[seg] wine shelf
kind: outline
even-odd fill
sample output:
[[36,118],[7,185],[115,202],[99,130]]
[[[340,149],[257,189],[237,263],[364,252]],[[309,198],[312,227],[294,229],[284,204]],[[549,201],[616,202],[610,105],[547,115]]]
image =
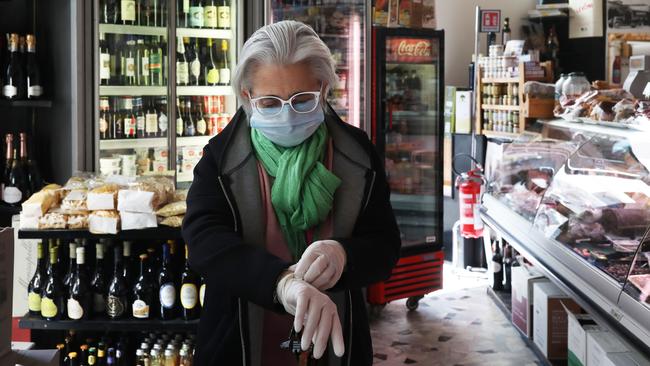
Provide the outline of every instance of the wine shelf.
[[482,79],[482,83],[519,83],[520,79],[517,77],[513,78],[484,78]]
[[127,95],[136,96],[167,96],[167,87],[163,86],[100,86],[99,90],[100,96],[123,96]]
[[484,104],[482,108],[487,110],[508,111],[519,111],[521,106],[517,105],[488,105]]
[[18,230],[18,238],[23,239],[64,239],[71,240],[76,238],[124,240],[157,240],[182,239],[180,228],[174,228],[163,226],[158,227],[138,230],[127,230],[121,231],[116,234],[93,234],[86,230],[67,230],[63,229],[45,230]]
[[514,140],[521,136],[521,135],[522,134],[518,133],[500,132],[494,131],[483,130],[482,134],[489,138],[500,138]]
[[135,149],[140,148],[144,149],[148,148],[167,147],[167,138],[138,138],[134,139],[127,139],[105,140],[100,140],[99,143],[100,150],[108,150],[131,149]]
[[203,146],[207,145],[209,141],[213,136],[193,136],[189,137],[178,137],[177,140],[177,146]]
[[203,38],[229,39],[232,39],[233,35],[232,30],[214,29],[185,28],[177,28],[176,33],[178,37]]
[[168,31],[166,27],[158,27],[136,26],[129,25],[107,24],[99,24],[99,33],[122,34],[133,35],[156,36],[166,36]]
[[231,86],[177,86],[177,96],[194,96],[196,95],[205,96],[232,95],[233,93]]
[[0,107],[14,107],[35,108],[51,108],[53,102],[49,100],[6,100],[2,99],[4,100],[0,100]]
[[26,315],[19,320],[19,328],[24,329],[55,330],[74,330],[97,331],[112,331],[125,332],[148,331],[160,331],[160,330],[181,332],[186,331],[196,331],[198,328],[199,320],[186,321],[181,319],[169,320],[165,321],[156,319],[146,320],[129,319],[121,320],[111,320],[107,318],[86,320],[68,320],[48,321],[34,316]]

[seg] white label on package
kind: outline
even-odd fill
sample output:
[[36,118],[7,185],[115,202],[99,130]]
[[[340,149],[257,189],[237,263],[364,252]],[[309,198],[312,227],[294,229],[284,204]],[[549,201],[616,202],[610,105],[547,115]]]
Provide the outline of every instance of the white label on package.
[[120,190],[118,193],[118,211],[124,211],[140,213],[154,213],[153,202],[154,196],[154,192],[131,190]]
[[115,209],[114,197],[114,193],[88,193],[87,198],[87,210],[111,210]]
[[96,234],[117,234],[118,219],[116,218],[102,217],[90,214],[89,219],[89,232]]
[[155,214],[143,213],[136,213],[120,211],[121,222],[121,226],[122,230],[134,230],[139,229],[152,228],[157,227],[157,222]]
[[39,229],[39,219],[38,217],[28,216],[23,214],[25,213],[21,213],[20,216],[20,229],[23,230],[34,230]]

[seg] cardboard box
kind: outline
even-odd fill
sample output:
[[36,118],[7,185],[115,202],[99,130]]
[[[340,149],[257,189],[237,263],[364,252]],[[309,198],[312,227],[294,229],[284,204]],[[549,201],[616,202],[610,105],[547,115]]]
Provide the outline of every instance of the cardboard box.
[[422,0],[422,28],[426,28],[435,29],[436,27],[436,19],[435,4],[435,0]]
[[603,365],[608,366],[650,366],[650,361],[647,359],[639,355],[631,353],[611,353],[607,355],[607,356],[605,361]]
[[548,281],[543,275],[531,267],[522,266],[512,267],[512,279],[511,283],[512,289],[511,303],[512,307],[512,312],[511,319],[515,327],[523,334],[531,339],[533,338],[533,298],[534,300],[533,286],[535,282]]
[[[2,228],[0,232],[0,260],[0,357],[11,352],[12,316],[12,304],[13,292],[14,252],[13,254],[14,242],[13,240],[14,232],[13,228]],[[1,361],[0,365],[4,365]]]
[[13,351],[0,358],[0,365],[4,366],[7,365],[14,365],[19,364],[25,366],[58,366],[60,362],[58,350],[54,349],[55,350],[27,350]]
[[587,334],[587,361],[586,366],[603,366],[607,364],[608,354],[615,353],[621,353],[628,352],[627,347],[613,334],[609,332],[593,332]]
[[587,362],[587,334],[591,332],[598,332],[602,331],[589,314],[575,314],[571,311],[567,311],[568,321],[568,366],[585,366]]
[[551,282],[538,282],[533,284],[534,290],[533,299],[534,307],[533,330],[533,341],[548,360],[562,360],[567,358],[567,336],[568,328],[567,321],[567,316],[565,308],[576,313],[580,313],[580,307],[559,288]]
[[457,90],[455,94],[455,133],[470,133],[471,124],[472,100],[472,91],[461,91]]

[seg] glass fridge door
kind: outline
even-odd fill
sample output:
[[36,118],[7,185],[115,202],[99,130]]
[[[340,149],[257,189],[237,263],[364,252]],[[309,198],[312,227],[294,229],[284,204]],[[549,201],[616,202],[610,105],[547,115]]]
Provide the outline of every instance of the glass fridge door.
[[176,61],[171,70],[175,73],[176,89],[175,111],[176,157],[176,166],[177,180],[179,188],[188,188],[193,178],[193,170],[202,155],[203,148],[213,136],[222,131],[236,111],[237,105],[236,98],[230,85],[231,73],[236,63],[237,44],[236,39],[236,23],[237,0],[213,0],[198,2],[189,2],[185,0],[176,0],[177,4],[176,35],[175,43]]
[[365,56],[366,48],[366,1],[358,0],[267,0],[267,23],[271,23],[283,20],[295,20],[303,22],[309,25],[315,30],[330,49],[337,66],[337,73],[339,77],[339,85],[332,86],[328,101],[343,121],[360,128],[365,128],[365,111],[366,89],[364,82],[366,70]]
[[166,0],[154,0],[146,2],[101,0],[96,2],[96,21],[98,33],[96,53],[98,109],[95,130],[96,146],[99,155],[97,171],[105,175],[116,174],[134,176],[153,171],[166,171],[168,167],[168,126],[167,85],[168,81],[167,26],[167,11]]
[[440,233],[442,221],[441,203],[442,191],[441,137],[440,92],[441,41],[435,36],[385,35],[384,49],[378,49],[377,53],[384,53],[385,62],[383,79],[384,93],[383,111],[380,115],[381,130],[385,132],[380,138],[384,139],[386,172],[391,190],[391,202],[402,234],[402,247],[416,246],[441,243]]

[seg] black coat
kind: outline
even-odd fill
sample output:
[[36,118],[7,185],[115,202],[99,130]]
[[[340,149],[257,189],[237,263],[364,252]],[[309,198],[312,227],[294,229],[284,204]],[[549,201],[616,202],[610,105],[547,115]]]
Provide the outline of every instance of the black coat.
[[[204,147],[203,156],[194,170],[194,179],[187,197],[187,212],[183,224],[183,237],[188,244],[190,266],[206,279],[206,295],[198,332],[196,358],[197,365],[232,365],[251,364],[251,331],[255,326],[249,327],[246,303],[251,303],[265,309],[284,312],[282,306],[274,302],[274,292],[277,279],[281,272],[291,265],[266,251],[263,243],[251,243],[246,241],[247,233],[264,229],[259,227],[261,222],[245,211],[257,212],[257,206],[251,206],[260,192],[255,157],[250,146],[250,131],[244,110],[240,109],[226,129],[214,138]],[[400,236],[389,200],[390,192],[381,160],[364,132],[343,122],[331,110],[326,116],[326,121],[337,157],[333,164],[347,167],[354,182],[338,191],[358,192],[345,197],[345,207],[354,207],[340,213],[358,212],[349,227],[351,234],[345,237],[332,238],[342,244],[347,254],[347,268],[332,292],[345,292],[348,312],[340,315],[346,340],[346,354],[342,364],[360,366],[372,364],[372,346],[362,288],[388,278],[399,256]],[[366,161],[365,167],[358,161]]]

